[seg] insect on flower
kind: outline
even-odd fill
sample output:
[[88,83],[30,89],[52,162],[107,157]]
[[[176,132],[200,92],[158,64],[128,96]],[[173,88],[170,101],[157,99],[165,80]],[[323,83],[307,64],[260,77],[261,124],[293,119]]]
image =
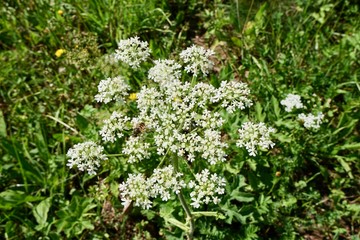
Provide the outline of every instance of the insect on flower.
[[134,129],[133,132],[133,136],[136,137],[145,132],[146,131],[146,127],[145,123],[141,122],[142,123],[137,124]]

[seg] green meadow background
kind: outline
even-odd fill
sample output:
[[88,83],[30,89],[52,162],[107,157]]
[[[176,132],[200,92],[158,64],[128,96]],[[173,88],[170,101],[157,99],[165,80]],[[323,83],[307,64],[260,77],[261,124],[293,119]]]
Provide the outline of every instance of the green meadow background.
[[[120,169],[109,175],[108,170],[117,166],[105,166],[97,177],[66,167],[66,152],[71,146],[95,135],[106,107],[94,102],[98,82],[106,77],[118,73],[107,62],[107,58],[114,52],[120,39],[136,36],[149,43],[154,58],[165,58],[194,44],[213,49],[216,53],[215,70],[209,77],[211,81],[235,79],[248,83],[255,103],[251,110],[253,118],[277,129],[274,141],[276,145],[270,152],[251,160],[237,156],[227,164],[223,174],[231,177],[232,181],[220,206],[215,210],[222,214],[223,218],[205,217],[197,218],[194,239],[360,239],[360,30],[360,6],[357,0],[222,0],[65,0],[3,0],[0,5],[0,239],[185,239],[183,231],[163,220],[164,214],[171,213],[175,208],[169,203],[150,211],[134,208],[125,213],[118,195],[117,185],[124,176]],[[308,111],[316,110],[324,113],[325,119],[318,131],[305,130],[296,120],[296,115],[285,112],[280,102],[289,92],[301,95]],[[144,75],[128,71],[124,74],[136,78],[140,84]]]

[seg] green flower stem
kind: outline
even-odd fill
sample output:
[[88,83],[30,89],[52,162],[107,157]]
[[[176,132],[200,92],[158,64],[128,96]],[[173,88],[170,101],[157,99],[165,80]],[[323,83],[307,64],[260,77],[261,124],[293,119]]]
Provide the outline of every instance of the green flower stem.
[[[189,230],[187,232],[187,234],[188,240],[192,240],[193,239],[194,227],[194,219],[191,211],[183,195],[182,191],[180,191],[178,195],[178,197],[183,208],[185,212],[187,217],[186,220],[186,224],[190,225],[189,226]],[[172,164],[176,172],[178,172],[178,158],[174,157],[173,159],[172,157]]]
[[187,216],[186,223],[189,224],[190,229],[188,230],[187,234],[188,240],[192,240],[193,239],[194,227],[194,221],[193,216],[189,207],[185,200],[183,195],[181,191],[180,192],[178,195],[180,201],[183,208],[184,209]]

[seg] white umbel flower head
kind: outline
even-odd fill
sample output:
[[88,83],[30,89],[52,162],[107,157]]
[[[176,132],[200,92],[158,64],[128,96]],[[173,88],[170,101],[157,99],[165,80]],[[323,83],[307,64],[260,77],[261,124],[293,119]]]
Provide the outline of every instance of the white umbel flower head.
[[288,94],[285,99],[284,98],[281,102],[280,101],[281,105],[285,106],[285,111],[287,112],[291,112],[294,108],[299,109],[303,108],[304,106],[301,101],[301,97],[299,95],[293,94]]
[[67,155],[70,159],[68,161],[67,166],[71,168],[76,165],[80,171],[86,171],[91,175],[95,175],[97,169],[100,165],[100,161],[106,160],[108,159],[104,153],[103,152],[104,148],[91,141],[88,142],[80,143],[73,146],[73,148],[69,149],[67,153]]
[[321,124],[324,117],[324,114],[322,113],[320,113],[316,116],[311,113],[309,114],[303,114],[303,113],[298,115],[299,120],[303,122],[304,123],[304,127],[308,129],[319,129]]
[[138,36],[123,40],[121,40],[118,44],[118,48],[115,52],[115,59],[124,62],[134,69],[139,68],[141,62],[145,61],[150,55],[150,50],[148,47],[148,43],[143,41],[140,41]]
[[197,76],[200,70],[205,76],[206,76],[212,68],[214,64],[209,58],[215,54],[211,49],[207,49],[207,50],[202,47],[197,46],[193,45],[193,46],[187,48],[180,53],[180,57],[186,65],[185,68],[186,72],[191,72],[195,76]]
[[98,86],[98,90],[99,94],[95,95],[95,100],[98,102],[104,102],[105,104],[113,100],[118,101],[124,101],[124,96],[125,98],[128,94],[129,89],[130,91],[130,87],[121,76],[117,76],[119,77],[112,78],[108,78],[105,80],[100,81],[99,85]]
[[161,85],[159,86],[170,84],[175,81],[180,79],[181,75],[181,65],[177,63],[173,60],[169,60],[165,59],[167,60],[156,60],[155,62],[155,66],[150,69],[148,73],[148,77],[155,82],[159,83]]
[[242,110],[252,105],[252,101],[249,99],[250,91],[247,84],[237,81],[222,81],[220,87],[212,99],[212,103],[213,102],[221,101],[221,106],[225,108],[229,113],[233,113],[234,111],[238,109]]
[[270,137],[270,133],[274,133],[275,129],[270,127],[266,127],[264,123],[260,122],[261,123],[258,123],[247,122],[242,125],[241,129],[238,130],[239,134],[239,140],[237,140],[236,145],[239,147],[245,147],[249,153],[250,156],[256,156],[257,152],[257,147],[260,147],[262,149],[267,149],[271,148],[276,144],[271,141]]
[[128,155],[128,161],[129,163],[133,163],[138,162],[144,159],[146,159],[150,157],[150,151],[149,153],[150,144],[143,141],[141,137],[134,136],[130,136],[125,145],[122,151],[123,154]]
[[217,205],[220,201],[218,195],[223,195],[225,192],[225,188],[226,184],[225,179],[219,176],[215,173],[211,174],[208,169],[205,169],[199,173],[195,174],[195,181],[190,181],[188,185],[190,189],[194,190],[190,193],[191,201],[193,201],[189,204],[195,208],[199,208],[203,204],[208,204],[212,202]]
[[151,190],[151,194],[154,198],[159,196],[163,201],[167,201],[171,198],[171,193],[175,193],[176,194],[180,193],[180,190],[186,186],[185,182],[181,179],[182,173],[176,173],[172,165],[168,166],[160,169],[160,168],[155,169],[152,175],[148,181],[150,184]]
[[124,130],[128,130],[131,128],[126,124],[129,123],[131,119],[123,114],[117,111],[113,112],[110,118],[111,119],[108,119],[104,120],[104,124],[103,128],[99,132],[102,137],[103,140],[107,142],[109,141],[111,142],[115,142],[117,138],[118,139],[124,136],[123,132]]
[[127,180],[119,185],[120,196],[122,201],[122,205],[126,206],[132,201],[134,201],[134,205],[137,206],[141,207],[144,209],[148,209],[152,207],[152,201],[150,200],[151,194],[149,188],[149,183],[148,181],[143,174],[129,174],[129,176]]

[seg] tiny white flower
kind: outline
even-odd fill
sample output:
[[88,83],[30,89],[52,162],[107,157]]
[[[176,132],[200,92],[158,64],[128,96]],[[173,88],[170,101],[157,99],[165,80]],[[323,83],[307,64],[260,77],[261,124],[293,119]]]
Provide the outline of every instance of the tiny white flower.
[[299,120],[303,122],[304,123],[304,127],[308,129],[319,129],[324,117],[324,114],[322,113],[320,113],[316,116],[311,113],[307,114],[303,114],[303,113],[298,115]]
[[193,46],[187,48],[180,53],[180,57],[186,65],[185,67],[185,71],[193,73],[194,76],[197,76],[200,70],[204,75],[207,75],[209,71],[213,66],[213,62],[209,58],[215,54],[212,50],[208,49],[207,50],[202,47],[197,46],[193,45]]
[[130,87],[121,76],[117,76],[119,77],[112,78],[108,78],[105,80],[100,81],[100,82],[98,86],[98,91],[99,93],[95,96],[95,100],[98,102],[102,102],[107,103],[113,100],[118,101],[124,101],[124,96],[125,98],[128,94],[129,89],[130,91]]
[[304,106],[301,101],[301,96],[294,94],[288,94],[285,99],[280,102],[281,104],[281,105],[285,106],[285,111],[287,112],[291,112],[294,108],[299,109],[303,108]]
[[144,209],[148,209],[152,207],[152,203],[150,199],[151,196],[149,184],[147,180],[143,174],[129,174],[129,176],[127,180],[119,185],[120,196],[123,204],[125,207],[129,202],[134,201],[134,205],[137,206],[141,207]]
[[138,36],[123,40],[121,40],[118,44],[118,48],[115,52],[115,59],[124,62],[134,69],[139,68],[141,62],[145,61],[150,55],[150,50],[148,47],[148,43],[140,40]]
[[164,87],[164,85],[168,85],[173,83],[175,81],[180,79],[181,75],[181,65],[177,63],[173,60],[169,60],[165,59],[167,60],[156,60],[155,62],[155,66],[150,69],[148,73],[148,77],[155,82],[160,84],[160,87]]
[[219,176],[215,173],[211,174],[207,168],[198,173],[195,176],[196,181],[192,181],[192,180],[188,183],[188,187],[194,190],[190,193],[191,201],[193,201],[189,204],[195,208],[199,208],[203,204],[207,204],[211,202],[217,205],[220,201],[217,195],[222,195],[225,193],[225,189],[226,183],[225,179]]
[[149,179],[148,181],[151,187],[151,191],[150,189],[151,194],[154,198],[159,196],[163,201],[167,201],[170,199],[171,193],[173,193],[178,194],[182,188],[184,188],[186,185],[184,181],[179,178],[184,174],[180,173],[175,173],[175,171],[172,165],[168,166],[160,169],[155,169],[152,175]]
[[123,154],[128,155],[128,161],[129,163],[133,163],[138,162],[144,159],[150,158],[150,154],[149,150],[150,144],[143,141],[140,137],[130,136],[128,140],[126,142],[124,147],[122,151]]
[[97,169],[100,165],[100,161],[106,160],[108,159],[104,153],[103,154],[104,148],[91,141],[88,142],[80,143],[73,146],[73,148],[69,149],[67,153],[67,155],[70,159],[68,161],[67,166],[71,168],[76,165],[80,171],[85,171],[85,170],[91,175],[95,175]]
[[239,147],[245,147],[249,153],[250,156],[256,156],[257,152],[257,147],[259,147],[263,149],[267,149],[272,148],[275,144],[271,141],[270,134],[275,132],[275,129],[270,127],[268,129],[263,122],[257,123],[247,122],[242,125],[241,129],[238,130],[239,134],[239,138],[235,144]]
[[124,136],[123,133],[124,130],[128,130],[130,129],[128,125],[127,124],[130,120],[130,118],[126,116],[119,112],[114,111],[116,112],[113,112],[110,118],[111,119],[108,119],[104,120],[104,124],[103,128],[99,132],[102,137],[103,140],[106,141],[114,142],[115,140],[120,138]]

